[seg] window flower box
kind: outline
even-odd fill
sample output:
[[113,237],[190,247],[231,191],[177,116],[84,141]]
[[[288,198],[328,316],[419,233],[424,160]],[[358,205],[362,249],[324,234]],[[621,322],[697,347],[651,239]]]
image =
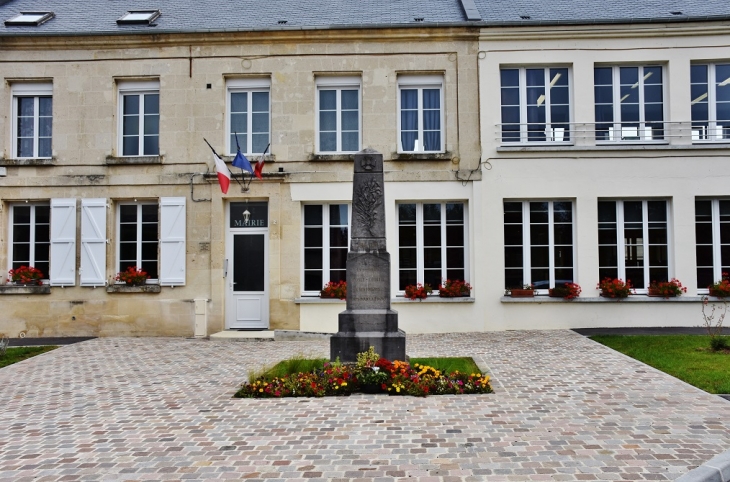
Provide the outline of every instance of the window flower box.
[[422,285],[420,282],[416,285],[409,285],[405,287],[405,297],[411,300],[416,300],[416,299],[420,301],[427,298],[431,294],[433,290],[429,284]]
[[668,298],[681,296],[681,294],[687,292],[687,288],[682,285],[680,281],[674,278],[667,282],[652,282],[648,289],[647,295],[651,297],[659,297]]
[[578,297],[582,291],[581,287],[577,284],[573,283],[566,283],[563,285],[557,285],[553,288],[549,289],[549,297],[562,298],[567,300],[571,300]]
[[600,296],[602,297],[614,299],[622,299],[627,297],[635,292],[631,284],[631,280],[624,281],[620,279],[605,278],[598,283],[596,288],[601,291]]
[[464,297],[469,297],[471,292],[471,285],[465,281],[461,280],[452,280],[446,279],[438,289],[439,291],[439,297],[443,298]]
[[523,288],[513,288],[509,289],[509,296],[513,298],[517,298],[534,297],[535,292],[531,286],[527,286]]

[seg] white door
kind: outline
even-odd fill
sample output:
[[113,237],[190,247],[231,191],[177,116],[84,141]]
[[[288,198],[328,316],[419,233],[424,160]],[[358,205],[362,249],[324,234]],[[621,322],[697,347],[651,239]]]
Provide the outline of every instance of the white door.
[[227,295],[226,312],[226,329],[269,329],[269,317],[268,234],[268,229],[256,227],[229,228],[227,239],[227,256],[226,291]]

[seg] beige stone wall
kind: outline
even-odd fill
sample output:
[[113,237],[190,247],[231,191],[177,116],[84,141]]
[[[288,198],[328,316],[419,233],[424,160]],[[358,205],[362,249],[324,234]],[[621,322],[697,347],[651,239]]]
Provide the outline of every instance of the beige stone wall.
[[[299,329],[299,309],[293,300],[300,295],[301,203],[292,199],[289,183],[349,181],[352,175],[351,161],[339,159],[313,160],[315,129],[315,76],[320,75],[356,75],[362,78],[362,145],[383,152],[388,179],[407,182],[434,181],[460,184],[459,178],[479,179],[479,136],[476,29],[292,32],[186,36],[83,38],[24,38],[0,40],[0,107],[0,165],[7,165],[7,175],[0,180],[0,272],[5,273],[8,265],[8,207],[14,202],[69,198],[106,198],[111,205],[107,213],[107,279],[115,276],[115,202],[175,196],[187,197],[187,285],[163,288],[156,294],[107,293],[105,288],[53,287],[50,295],[0,295],[0,331],[12,336],[24,331],[31,335],[156,335],[191,336],[193,332],[193,299],[208,299],[208,333],[223,330],[225,313],[223,269],[227,201],[245,199],[267,200],[270,208],[270,325],[272,329]],[[194,176],[194,197],[211,201],[194,202],[191,198],[190,177],[214,168],[205,137],[222,153],[225,144],[226,78],[266,77],[271,79],[272,150],[276,162],[267,163],[266,172],[284,169],[283,175],[253,181],[250,191],[244,194],[234,182],[227,196],[220,193],[215,177]],[[446,154],[426,161],[397,157],[397,75],[437,73],[444,76]],[[160,164],[130,165],[107,165],[107,158],[117,156],[118,81],[156,79],[160,81]],[[33,79],[53,82],[53,166],[15,165],[11,158],[11,85]],[[81,240],[77,235],[77,267]]]

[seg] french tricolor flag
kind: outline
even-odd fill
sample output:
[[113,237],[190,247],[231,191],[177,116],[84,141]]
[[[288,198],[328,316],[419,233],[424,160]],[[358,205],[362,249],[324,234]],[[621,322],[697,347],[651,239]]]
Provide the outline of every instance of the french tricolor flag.
[[215,166],[216,171],[220,186],[223,194],[227,194],[230,184],[232,175],[230,171],[227,166],[223,160],[216,152],[207,140],[204,137],[204,140],[208,145],[213,153]]

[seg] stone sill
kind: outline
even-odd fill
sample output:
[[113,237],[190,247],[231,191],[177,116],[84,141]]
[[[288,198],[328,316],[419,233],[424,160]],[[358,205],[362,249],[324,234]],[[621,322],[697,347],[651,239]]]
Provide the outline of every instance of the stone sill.
[[131,165],[154,164],[163,164],[163,156],[128,156],[122,157],[106,156],[106,165]]
[[577,146],[573,144],[553,145],[541,145],[535,146],[522,144],[511,146],[501,146],[496,148],[497,152],[544,152],[559,151],[564,152],[569,151],[573,152],[580,151],[641,151],[670,150],[674,151],[681,150],[725,150],[730,149],[730,144],[714,143],[701,144],[673,145],[666,143],[660,144],[612,144],[581,146]]
[[57,158],[53,157],[54,158],[32,158],[10,159],[0,159],[0,166],[10,167],[17,166],[52,166],[56,164]]
[[[430,296],[425,299],[420,301],[424,303],[474,303],[476,298],[470,297],[442,298],[438,296]],[[297,304],[331,304],[336,303],[345,304],[347,300],[342,300],[334,298],[304,297],[299,298],[295,298],[294,301]],[[391,298],[391,304],[415,303],[419,303],[419,300],[410,300],[402,297]]]
[[130,286],[122,284],[113,284],[106,288],[107,293],[160,293],[161,289],[160,285],[154,284],[150,284],[139,286]]
[[[654,297],[650,297],[646,295],[637,294],[621,299],[616,299],[600,297],[579,297],[572,300],[566,300],[562,298],[555,298],[544,295],[540,295],[533,297],[520,297],[514,298],[507,296],[503,296],[499,299],[501,303],[571,303],[575,304],[590,303],[654,303],[658,302],[681,303],[699,303],[703,301],[704,296],[683,296],[671,298]],[[708,301],[712,302],[717,301],[723,301],[717,298],[710,297]]]
[[397,297],[391,300],[391,304],[400,304],[411,303],[415,304],[422,303],[474,303],[476,298],[470,297],[441,297],[437,295],[433,295],[421,300],[411,300],[404,297]]
[[390,161],[451,161],[453,156],[452,153],[447,151],[442,153],[392,153],[391,156]]
[[311,297],[300,297],[294,299],[295,304],[345,304],[347,300],[341,300],[337,298],[322,298],[313,296]]
[[2,285],[0,288],[0,295],[18,295],[41,294],[51,294],[51,286],[49,285],[34,286],[30,285]]
[[354,154],[310,154],[308,158],[309,161],[321,162],[322,161],[335,161],[354,162]]

